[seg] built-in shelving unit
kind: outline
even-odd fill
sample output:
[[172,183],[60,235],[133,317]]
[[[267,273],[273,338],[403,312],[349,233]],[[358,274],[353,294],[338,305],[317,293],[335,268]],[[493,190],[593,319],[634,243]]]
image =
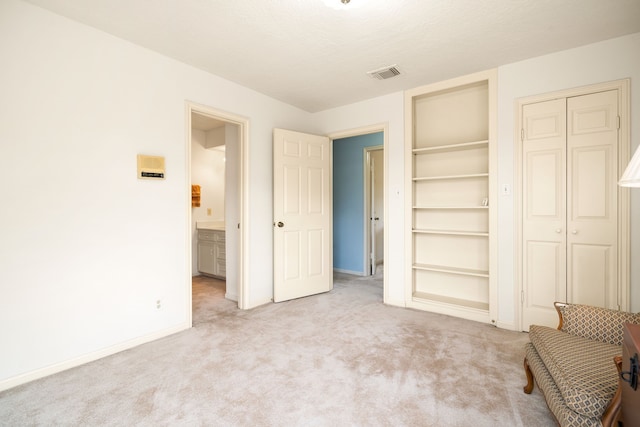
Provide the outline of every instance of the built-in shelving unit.
[[407,178],[407,194],[411,195],[407,205],[407,306],[495,324],[496,299],[495,262],[495,159],[494,124],[495,110],[495,71],[488,71],[407,91],[405,95],[407,118],[406,134]]

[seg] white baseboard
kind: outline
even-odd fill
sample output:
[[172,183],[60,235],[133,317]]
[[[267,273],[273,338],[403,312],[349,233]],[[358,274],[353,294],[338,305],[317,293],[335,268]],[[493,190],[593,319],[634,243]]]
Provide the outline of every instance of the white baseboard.
[[344,269],[334,268],[333,270],[334,272],[347,274],[361,276],[365,276],[367,275],[363,273],[365,272],[357,271],[353,271]]
[[181,325],[130,340],[90,353],[65,361],[41,368],[22,374],[0,381],[0,392],[17,386],[26,383],[82,365],[123,351],[185,330],[190,328],[191,324],[181,324]]
[[498,321],[496,324],[497,327],[503,329],[511,330],[515,331],[517,330],[514,323],[512,322],[504,322]]
[[385,301],[384,299],[384,304],[397,307],[406,308],[406,304],[404,300],[398,300],[386,299]]
[[273,298],[264,298],[256,301],[252,301],[246,308],[248,310],[253,309],[257,307],[273,303]]

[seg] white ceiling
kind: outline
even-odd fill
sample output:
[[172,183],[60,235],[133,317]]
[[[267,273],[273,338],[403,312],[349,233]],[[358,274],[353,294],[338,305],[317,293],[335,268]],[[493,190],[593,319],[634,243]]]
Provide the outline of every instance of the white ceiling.
[[[346,7],[336,0],[28,0],[32,3],[235,82],[310,112],[314,112],[514,62],[536,56],[640,31],[640,0],[354,0]],[[402,74],[391,79],[379,81],[367,76],[367,71],[396,63]]]

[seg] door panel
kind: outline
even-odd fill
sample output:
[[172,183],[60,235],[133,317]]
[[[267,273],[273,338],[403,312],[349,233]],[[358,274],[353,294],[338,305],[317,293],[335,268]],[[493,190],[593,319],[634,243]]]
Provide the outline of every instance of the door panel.
[[568,298],[570,302],[617,309],[618,301],[617,265],[618,261],[617,246],[617,163],[618,153],[617,104],[617,90],[603,92],[568,98],[568,123],[567,148],[569,153],[567,191],[569,199],[568,208],[568,257],[570,264],[568,271]]
[[300,232],[296,231],[283,231],[284,253],[286,254],[295,254],[293,256],[288,256],[284,257],[284,280],[291,281],[289,280],[301,279],[300,268],[300,259],[296,254],[300,253]]
[[[559,262],[562,258],[562,253],[566,250],[560,242],[556,243],[547,241],[541,242],[533,241],[529,241],[527,247],[527,252],[528,256],[527,261],[528,265],[545,266],[545,268],[534,268],[528,269],[528,273],[527,282],[530,288],[529,297],[529,306],[541,310],[548,310],[549,301],[556,301],[565,297],[564,281],[564,269]],[[549,286],[549,284],[555,284],[555,286]]]
[[324,212],[323,195],[326,191],[323,187],[325,175],[323,170],[320,168],[308,168],[308,175],[308,214],[322,215]]
[[309,277],[321,276],[324,272],[323,257],[322,253],[324,246],[324,233],[322,229],[315,230],[309,230],[308,233],[309,248],[308,255],[308,273]]
[[283,178],[284,182],[283,189],[283,213],[289,215],[300,214],[300,183],[301,179],[300,174],[300,170],[298,167],[285,165],[283,168]]
[[274,128],[273,168],[274,172],[273,194],[274,244],[274,301],[277,302],[329,291],[333,286],[331,240],[331,152],[329,138]]
[[553,327],[557,326],[557,317],[553,302],[566,300],[566,201],[565,197],[566,131],[566,101],[562,99],[533,104],[525,105],[522,110],[524,127],[523,151],[523,256],[523,329],[528,330],[530,324],[539,324]]
[[599,219],[609,220],[611,213],[610,209],[611,189],[609,185],[611,180],[606,178],[610,174],[611,156],[609,147],[574,148],[572,152],[573,156],[573,184],[572,207],[573,219],[577,221],[585,221]]
[[563,222],[564,210],[562,203],[564,203],[563,193],[558,184],[562,184],[564,181],[563,177],[564,171],[564,154],[562,149],[545,151],[535,151],[531,150],[527,155],[527,167],[526,184],[527,192],[524,194],[527,199],[527,216],[529,220],[533,221],[537,220],[546,227],[547,225],[542,221],[552,220]]
[[572,257],[571,261],[573,282],[577,285],[572,287],[572,299],[574,303],[606,307],[618,305],[616,301],[610,302],[612,296],[609,291],[612,286],[611,280],[610,267],[613,261],[612,256],[613,254],[609,246],[576,244],[571,244],[570,251]]

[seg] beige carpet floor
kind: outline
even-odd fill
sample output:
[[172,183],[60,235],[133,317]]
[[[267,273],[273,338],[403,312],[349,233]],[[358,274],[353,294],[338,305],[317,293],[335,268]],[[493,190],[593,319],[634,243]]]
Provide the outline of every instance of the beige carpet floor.
[[502,330],[487,325],[436,314],[382,305],[381,277],[369,279],[337,273],[333,292],[278,304],[271,304],[247,311],[239,311],[233,302],[224,299],[224,283],[204,278],[194,279],[194,328],[40,380],[0,393],[0,426],[360,426],[555,426],[538,388],[529,396],[521,391],[525,381],[522,362],[526,334]]

